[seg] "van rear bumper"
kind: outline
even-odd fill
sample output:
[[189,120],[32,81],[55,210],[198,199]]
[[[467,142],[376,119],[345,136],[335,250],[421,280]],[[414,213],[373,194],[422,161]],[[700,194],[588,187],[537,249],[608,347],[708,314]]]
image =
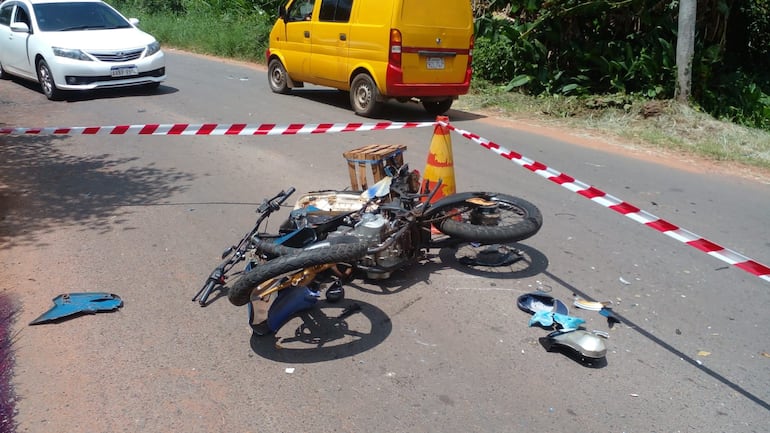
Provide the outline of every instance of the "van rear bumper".
[[401,69],[389,65],[387,70],[386,81],[387,79],[385,96],[392,97],[447,97],[463,95],[468,93],[472,73],[471,68],[467,70],[463,83],[403,83],[402,80],[403,75]]
[[395,97],[426,97],[455,96],[467,94],[470,86],[468,82],[461,84],[414,84],[392,83],[388,84],[387,92],[386,96]]

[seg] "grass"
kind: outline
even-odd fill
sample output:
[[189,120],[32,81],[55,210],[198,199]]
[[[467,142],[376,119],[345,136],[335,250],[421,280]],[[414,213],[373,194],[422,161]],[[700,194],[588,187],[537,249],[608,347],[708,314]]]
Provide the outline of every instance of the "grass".
[[264,55],[269,33],[270,27],[264,20],[256,16],[227,16],[214,20],[205,15],[191,14],[180,16],[169,14],[149,15],[138,12],[126,11],[125,15],[140,18],[139,27],[156,37],[163,46],[176,48],[197,53],[248,61],[264,62]]
[[636,146],[696,156],[711,161],[743,164],[765,171],[770,171],[770,131],[744,127],[731,122],[718,120],[694,108],[669,100],[652,100],[637,99],[623,95],[576,97],[555,96],[537,97],[508,92],[490,84],[476,82],[469,95],[462,97],[454,107],[469,110],[486,111],[503,117],[526,118],[556,127],[587,130],[618,139]]

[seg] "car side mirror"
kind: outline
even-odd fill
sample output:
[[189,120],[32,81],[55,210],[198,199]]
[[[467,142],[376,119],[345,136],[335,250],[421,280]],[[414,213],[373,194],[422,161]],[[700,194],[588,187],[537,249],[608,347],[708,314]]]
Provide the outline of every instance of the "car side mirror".
[[23,22],[13,22],[10,27],[13,32],[24,33],[30,33],[30,30],[29,25]]
[[140,21],[139,20],[138,18],[129,18],[128,20],[131,25],[136,26],[138,25]]
[[286,9],[285,5],[281,5],[279,8],[279,17],[284,20],[285,20],[286,16]]

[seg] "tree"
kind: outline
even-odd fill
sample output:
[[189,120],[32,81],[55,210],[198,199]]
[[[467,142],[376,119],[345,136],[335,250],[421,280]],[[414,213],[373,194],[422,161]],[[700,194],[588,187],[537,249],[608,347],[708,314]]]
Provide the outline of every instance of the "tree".
[[688,103],[691,95],[692,73],[692,66],[694,53],[695,31],[697,4],[697,0],[680,0],[678,14],[676,55],[677,77],[676,98],[681,102]]

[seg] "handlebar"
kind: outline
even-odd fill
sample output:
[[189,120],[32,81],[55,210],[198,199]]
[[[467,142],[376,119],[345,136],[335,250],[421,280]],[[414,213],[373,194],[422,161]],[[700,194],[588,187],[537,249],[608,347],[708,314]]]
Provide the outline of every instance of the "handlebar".
[[223,262],[214,270],[201,288],[192,300],[198,301],[201,306],[205,306],[208,298],[212,291],[217,287],[225,284],[226,276],[227,272],[237,263],[244,260],[246,252],[252,241],[252,237],[256,234],[264,220],[273,212],[280,210],[280,206],[297,190],[293,187],[289,187],[286,191],[283,190],[273,197],[269,199],[265,199],[257,209],[256,212],[260,214],[255,225],[240,241],[237,245],[229,248],[223,255]]
[[263,200],[262,204],[257,208],[257,213],[263,213],[269,210],[271,212],[279,210],[281,205],[290,196],[297,190],[293,187],[289,187],[289,190],[279,192],[276,196],[272,197],[273,198]]

